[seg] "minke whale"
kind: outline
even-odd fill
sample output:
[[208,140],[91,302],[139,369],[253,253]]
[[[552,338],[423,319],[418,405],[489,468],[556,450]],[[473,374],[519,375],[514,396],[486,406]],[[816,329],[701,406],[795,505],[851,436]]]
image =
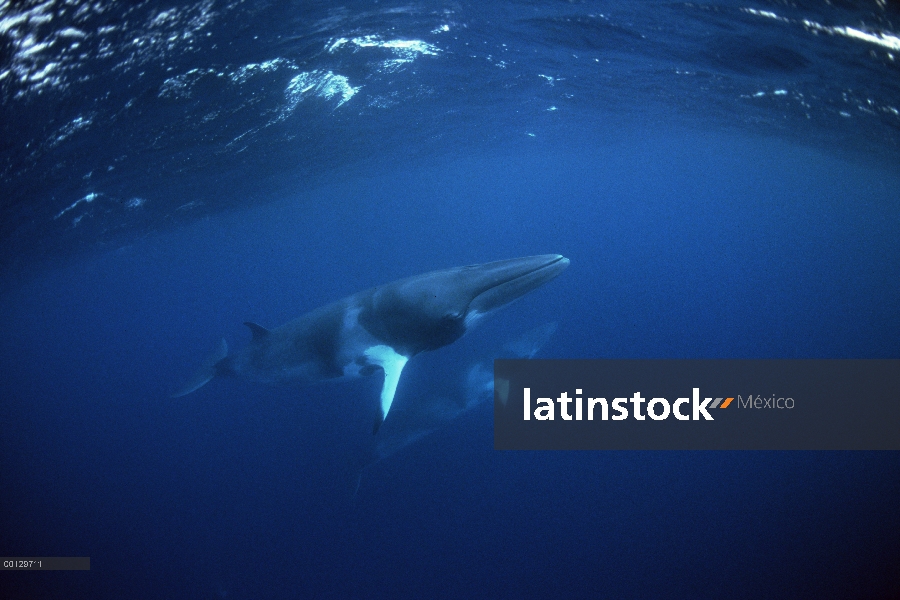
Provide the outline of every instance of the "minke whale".
[[244,324],[251,330],[252,340],[239,353],[229,356],[227,342],[223,339],[190,380],[171,397],[180,397],[195,391],[217,376],[236,376],[267,384],[308,383],[374,375],[381,370],[384,378],[373,429],[376,434],[390,410],[400,377],[407,362],[416,355],[452,344],[482,317],[554,279],[569,265],[569,260],[561,255],[549,254],[512,259],[435,271],[374,287],[317,309],[274,329],[267,329],[250,321]]

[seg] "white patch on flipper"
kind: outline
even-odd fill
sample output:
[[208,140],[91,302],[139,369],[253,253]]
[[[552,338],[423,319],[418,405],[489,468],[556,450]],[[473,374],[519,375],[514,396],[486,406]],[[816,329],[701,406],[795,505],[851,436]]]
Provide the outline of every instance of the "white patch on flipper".
[[474,309],[470,309],[466,314],[464,323],[467,328],[474,326],[482,318],[485,313],[482,313]]
[[408,358],[398,353],[391,347],[384,345],[369,347],[364,354],[374,363],[382,367],[385,375],[381,397],[381,405],[382,419],[386,418],[392,404],[400,376]]

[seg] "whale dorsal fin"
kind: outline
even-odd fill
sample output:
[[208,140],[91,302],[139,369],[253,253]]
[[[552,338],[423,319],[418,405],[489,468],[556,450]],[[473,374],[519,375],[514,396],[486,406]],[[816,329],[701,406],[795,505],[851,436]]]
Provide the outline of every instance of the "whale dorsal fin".
[[269,330],[255,323],[251,322],[245,322],[244,324],[251,330],[252,334],[252,341],[258,341],[263,340],[269,336],[270,332]]
[[372,363],[379,365],[384,371],[384,381],[380,401],[380,409],[377,413],[373,433],[377,433],[380,426],[386,417],[392,404],[401,373],[409,358],[402,355],[389,346],[379,345],[368,348],[364,353]]

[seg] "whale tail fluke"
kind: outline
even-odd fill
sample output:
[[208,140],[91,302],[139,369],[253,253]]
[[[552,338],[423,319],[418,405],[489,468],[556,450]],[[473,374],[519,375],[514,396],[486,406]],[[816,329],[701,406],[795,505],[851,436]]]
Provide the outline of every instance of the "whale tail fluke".
[[227,357],[228,347],[226,340],[223,338],[217,346],[213,353],[207,358],[189,381],[178,391],[170,396],[172,398],[182,397],[195,391],[204,385],[219,373],[218,365]]

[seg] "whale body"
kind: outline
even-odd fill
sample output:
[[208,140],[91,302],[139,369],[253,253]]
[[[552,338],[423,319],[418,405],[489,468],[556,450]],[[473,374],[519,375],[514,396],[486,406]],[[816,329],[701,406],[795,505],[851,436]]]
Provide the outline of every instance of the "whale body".
[[377,433],[390,410],[400,377],[407,362],[416,355],[452,344],[482,317],[554,279],[568,266],[569,260],[560,255],[550,254],[512,259],[435,271],[374,287],[317,309],[274,329],[267,329],[255,323],[245,323],[252,332],[252,341],[239,352],[230,356],[224,338],[189,381],[171,397],[180,397],[195,391],[217,376],[236,376],[268,384],[306,384],[320,381],[369,376],[383,371],[384,379],[372,433]]

